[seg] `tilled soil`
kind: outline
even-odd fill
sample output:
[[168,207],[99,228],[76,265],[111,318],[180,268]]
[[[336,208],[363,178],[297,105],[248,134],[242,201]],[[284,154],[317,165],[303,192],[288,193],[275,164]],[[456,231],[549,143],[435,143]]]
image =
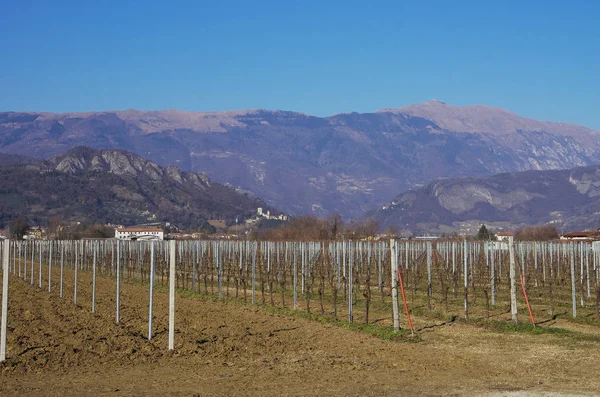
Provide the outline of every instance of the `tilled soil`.
[[533,395],[537,392],[592,395],[600,390],[600,347],[597,342],[564,336],[500,333],[455,323],[425,330],[420,333],[421,342],[392,342],[330,324],[270,312],[260,307],[234,302],[221,302],[179,294],[176,299],[176,343],[174,352],[167,350],[168,296],[162,288],[155,293],[153,340],[147,341],[148,315],[148,286],[129,283],[122,284],[120,325],[115,323],[115,281],[99,277],[96,313],[91,313],[91,276],[87,273],[79,273],[77,306],[73,301],[73,279],[71,274],[66,274],[63,298],[58,297],[58,285],[50,292],[11,276],[9,300],[8,360],[1,366],[0,395],[169,395],[196,396],[228,395],[293,395],[310,396],[333,395],[381,396],[420,395],[430,396],[463,395]]

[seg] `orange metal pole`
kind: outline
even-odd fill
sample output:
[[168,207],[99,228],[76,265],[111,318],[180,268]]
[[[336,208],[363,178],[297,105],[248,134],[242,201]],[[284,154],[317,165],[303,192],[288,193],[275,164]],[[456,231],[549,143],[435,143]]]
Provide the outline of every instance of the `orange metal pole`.
[[406,313],[409,326],[412,335],[414,336],[414,331],[408,307],[404,289],[402,276],[401,274],[400,265],[398,268],[399,285],[400,283],[402,297],[404,306]]
[[530,305],[529,303],[527,294],[525,289],[523,276],[522,273],[520,276],[520,280],[522,289],[525,299],[528,310],[529,316],[532,324],[535,328],[535,322]]

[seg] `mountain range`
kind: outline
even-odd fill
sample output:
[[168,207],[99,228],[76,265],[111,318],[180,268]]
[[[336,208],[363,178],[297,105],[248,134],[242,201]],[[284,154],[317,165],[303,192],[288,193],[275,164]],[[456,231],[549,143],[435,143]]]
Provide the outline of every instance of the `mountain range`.
[[116,148],[134,152],[163,166],[175,165],[186,171],[203,172],[213,180],[260,197],[273,206],[292,214],[314,213],[319,216],[338,211],[344,218],[360,218],[366,211],[382,206],[403,191],[423,185],[437,178],[451,178],[533,170],[565,169],[600,163],[600,133],[581,126],[536,121],[519,116],[502,109],[480,105],[456,107],[435,100],[399,109],[385,109],[372,113],[347,113],[321,117],[287,111],[251,110],[222,112],[144,111],[133,110],[59,114],[27,112],[0,112],[0,152],[47,158],[81,145],[97,148]]
[[134,154],[120,150],[104,150],[76,147],[63,154],[42,161],[11,155],[0,154],[0,225],[8,223],[11,219],[22,216],[37,224],[45,224],[53,217],[72,222],[90,222],[124,224],[128,225],[149,222],[170,221],[183,228],[208,228],[207,221],[211,219],[224,220],[234,225],[236,218],[241,222],[255,215],[258,206],[275,213],[275,209],[245,192],[239,192],[229,187],[213,182],[204,174],[183,171],[175,166],[163,167]]
[[408,230],[419,233],[448,233],[456,230],[474,234],[482,223],[496,230],[512,230],[527,225],[552,224],[562,231],[589,229],[596,230],[600,225],[600,165],[565,170],[529,171],[513,173],[506,173],[485,177],[471,177],[436,180],[423,187],[411,189],[399,195],[389,203],[378,210],[367,214],[375,219],[384,227],[394,227],[400,230]]

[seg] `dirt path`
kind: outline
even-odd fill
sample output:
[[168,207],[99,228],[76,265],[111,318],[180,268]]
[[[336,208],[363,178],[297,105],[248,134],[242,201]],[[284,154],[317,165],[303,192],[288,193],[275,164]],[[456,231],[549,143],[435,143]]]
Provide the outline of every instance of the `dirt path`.
[[329,395],[392,396],[409,395],[442,396],[453,395],[526,396],[541,392],[591,395],[600,390],[600,346],[595,342],[551,335],[503,334],[471,326],[455,324],[423,331],[419,343],[391,342],[329,324],[323,324],[302,318],[270,313],[261,308],[234,302],[224,303],[181,295],[177,297],[176,348],[174,352],[167,351],[168,296],[159,290],[155,298],[154,339],[146,341],[148,293],[146,286],[124,283],[122,290],[122,324],[115,324],[114,281],[106,279],[98,279],[97,314],[90,313],[90,275],[83,272],[80,276],[78,307],[73,304],[72,279],[67,275],[62,300],[55,289],[51,294],[16,278],[11,279],[8,345],[8,360],[1,368],[0,395],[228,395],[297,395],[306,396]]

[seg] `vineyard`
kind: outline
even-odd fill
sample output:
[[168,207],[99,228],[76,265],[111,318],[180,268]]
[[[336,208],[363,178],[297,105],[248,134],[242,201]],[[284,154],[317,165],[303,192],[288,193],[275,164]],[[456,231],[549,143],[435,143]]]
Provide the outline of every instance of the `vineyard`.
[[[35,241],[12,243],[10,269],[14,275],[63,296],[63,271],[74,273],[73,300],[77,303],[77,272],[90,272],[95,276],[115,279],[115,288],[122,280],[163,287],[168,285],[170,264],[169,251],[175,249],[175,288],[220,299],[239,299],[253,304],[268,305],[312,312],[338,319],[368,323],[382,316],[391,320],[392,291],[398,284],[397,274],[390,266],[400,269],[410,307],[424,313],[485,317],[506,309],[510,302],[510,265],[508,246],[466,242],[394,242],[392,247],[389,242],[260,242],[200,241],[160,242],[96,241]],[[589,243],[523,243],[514,245],[517,277],[522,279],[532,305],[538,312],[552,316],[558,311],[569,310],[575,316],[597,315],[600,293],[598,256]],[[394,264],[391,257],[395,253]]]
[[[60,303],[58,311],[74,307],[93,316],[89,322],[110,321],[111,332],[101,337],[110,341],[111,333],[121,335],[124,326],[138,336],[129,341],[139,359],[163,355],[170,349],[185,355],[193,355],[220,339],[218,326],[212,336],[194,336],[197,346],[191,347],[189,334],[207,333],[206,328],[217,325],[218,311],[230,304],[249,309],[256,307],[278,316],[277,322],[285,323],[298,317],[316,324],[343,324],[397,341],[419,342],[433,329],[454,323],[479,327],[511,320],[511,280],[518,284],[518,320],[525,324],[534,320],[540,328],[559,317],[575,325],[583,320],[593,331],[597,326],[600,292],[598,255],[589,243],[516,243],[509,249],[509,245],[462,241],[428,242],[403,241],[313,242],[197,241],[142,242],[100,240],[96,241],[34,241],[5,243],[3,255],[8,261],[11,288],[28,286],[38,298]],[[30,354],[32,339],[43,345],[43,335],[28,335],[27,340],[11,338],[9,325],[6,359],[18,367],[21,357]],[[238,352],[251,336],[236,333],[238,341],[232,349]],[[213,314],[201,314],[196,299],[213,308]],[[295,326],[281,326],[268,332],[273,335],[293,330]],[[411,316],[415,335],[410,332],[407,313]],[[254,311],[244,322],[254,324],[251,316],[261,317]],[[202,324],[195,324],[195,316],[202,318]],[[529,317],[525,296],[532,309]],[[514,275],[511,279],[511,250]],[[410,343],[412,350],[421,345]],[[110,353],[101,360],[111,360]],[[85,344],[76,350],[86,351]],[[35,303],[26,312],[35,310]]]

